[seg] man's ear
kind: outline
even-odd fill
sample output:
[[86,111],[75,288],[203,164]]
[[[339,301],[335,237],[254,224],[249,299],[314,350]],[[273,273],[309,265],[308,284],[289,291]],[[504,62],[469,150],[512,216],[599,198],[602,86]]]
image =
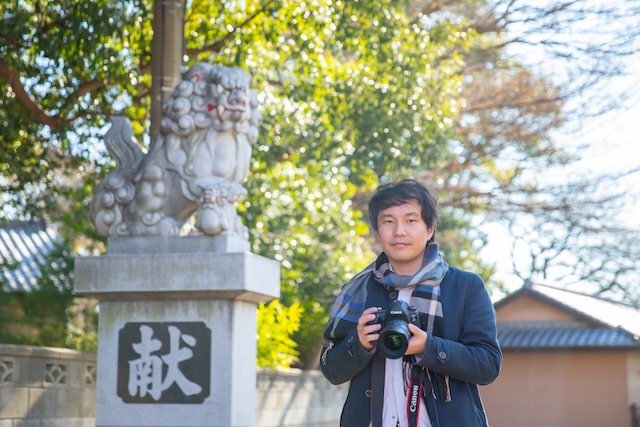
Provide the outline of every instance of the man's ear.
[[435,237],[435,227],[430,227],[427,229],[428,239],[426,240],[431,241],[435,240],[434,235]]

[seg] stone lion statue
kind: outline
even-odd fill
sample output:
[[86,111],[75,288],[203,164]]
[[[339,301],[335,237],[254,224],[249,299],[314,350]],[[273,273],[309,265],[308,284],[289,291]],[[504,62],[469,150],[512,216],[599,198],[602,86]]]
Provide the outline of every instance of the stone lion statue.
[[[105,145],[116,163],[115,168],[95,190],[91,208],[91,217],[99,232],[106,236],[129,236],[152,235],[172,236],[190,233],[210,235],[231,234],[248,240],[248,231],[237,214],[235,204],[246,196],[246,190],[241,184],[246,178],[250,167],[251,149],[256,142],[261,118],[255,93],[249,89],[250,75],[242,69],[200,63],[183,73],[183,79],[175,88],[164,109],[158,139],[152,143],[148,153],[144,154],[134,137],[130,121],[121,117],[112,117],[112,126],[105,136]],[[195,231],[184,225],[195,213]]]

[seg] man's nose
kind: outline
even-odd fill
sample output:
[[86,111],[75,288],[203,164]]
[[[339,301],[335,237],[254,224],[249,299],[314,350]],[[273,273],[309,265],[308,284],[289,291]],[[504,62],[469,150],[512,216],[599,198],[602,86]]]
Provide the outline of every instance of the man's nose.
[[398,222],[395,227],[394,232],[395,235],[405,235],[406,233],[406,231],[404,226],[402,223]]

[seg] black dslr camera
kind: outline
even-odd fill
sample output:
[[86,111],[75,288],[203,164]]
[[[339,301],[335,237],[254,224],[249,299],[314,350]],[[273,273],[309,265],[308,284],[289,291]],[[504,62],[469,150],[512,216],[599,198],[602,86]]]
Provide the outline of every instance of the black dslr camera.
[[406,302],[400,301],[393,301],[388,310],[380,309],[375,313],[376,318],[368,324],[374,324],[378,323],[382,325],[379,333],[380,335],[377,345],[378,348],[386,358],[395,359],[402,357],[407,349],[411,334],[408,327],[409,322],[419,327],[419,319],[418,312],[415,306],[409,306]]

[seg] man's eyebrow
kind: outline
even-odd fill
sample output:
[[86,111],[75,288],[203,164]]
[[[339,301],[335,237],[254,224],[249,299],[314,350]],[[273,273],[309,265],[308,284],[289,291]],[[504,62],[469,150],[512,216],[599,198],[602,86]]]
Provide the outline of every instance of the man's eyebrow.
[[[420,212],[416,211],[412,211],[402,215],[405,216],[420,216]],[[389,213],[382,213],[378,216],[381,217],[392,217],[395,216]]]

